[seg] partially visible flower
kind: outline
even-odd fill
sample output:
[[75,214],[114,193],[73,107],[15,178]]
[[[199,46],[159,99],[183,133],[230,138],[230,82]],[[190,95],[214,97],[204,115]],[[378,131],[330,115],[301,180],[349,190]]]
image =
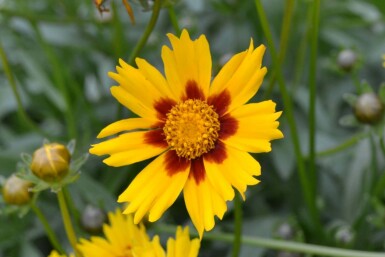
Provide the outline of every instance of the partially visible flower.
[[17,176],[13,174],[6,181],[3,187],[3,197],[4,201],[8,204],[15,205],[23,205],[29,203],[32,197],[32,193],[28,190],[32,187],[32,183],[19,178]]
[[80,242],[77,247],[84,257],[120,257],[133,256],[132,249],[136,247],[150,248],[151,243],[147,234],[145,228],[142,224],[138,226],[134,224],[132,215],[124,215],[119,209],[114,212],[110,212],[108,215],[110,224],[104,224],[103,229],[104,237],[91,237],[90,240],[80,239]]
[[34,152],[30,166],[31,171],[38,177],[43,180],[49,182],[55,181],[59,181],[65,176],[66,176],[69,170],[69,166],[71,157],[70,153],[66,146],[56,143],[49,143],[45,144]]
[[103,161],[110,166],[123,166],[158,156],[145,168],[140,172],[129,186],[119,197],[118,202],[130,202],[123,213],[135,213],[134,222],[138,224],[147,212],[151,223],[158,220],[183,191],[186,207],[194,225],[201,236],[204,230],[211,230],[215,224],[215,216],[222,218],[227,209],[226,201],[234,199],[234,188],[238,190],[244,198],[247,186],[260,183],[255,177],[260,175],[260,164],[247,152],[258,153],[271,151],[270,140],[282,138],[284,134],[278,129],[281,112],[276,112],[273,100],[246,104],[257,92],[267,71],[262,65],[262,59],[265,49],[263,45],[255,48],[251,39],[248,50],[235,55],[225,65],[211,83],[212,60],[208,42],[203,34],[196,40],[191,40],[187,30],[183,30],[180,38],[168,33],[173,50],[164,45],[162,52],[162,57],[164,64],[165,78],[158,70],[143,59],[136,58],[137,69],[120,60],[121,67],[117,67],[117,73],[109,73],[110,77],[117,81],[119,85],[111,88],[112,95],[121,103],[138,115],[138,118],[124,119],[111,124],[99,133],[98,138],[103,138],[119,133],[119,136],[91,146],[90,153],[98,155],[111,155]]
[[134,249],[135,257],[197,257],[199,252],[200,242],[197,238],[190,240],[189,231],[188,227],[183,228],[178,225],[176,233],[176,238],[169,238],[167,242],[167,250],[166,254],[159,242],[159,237],[155,236],[152,242],[151,248],[146,249],[138,248]]
[[382,54],[383,63],[382,65],[385,69],[385,54],[383,56]]
[[[68,255],[66,255],[63,255],[59,254],[56,250],[53,250],[48,257],[68,257],[67,256]],[[69,257],[75,257],[75,255],[73,254],[71,254],[69,255],[68,256]]]

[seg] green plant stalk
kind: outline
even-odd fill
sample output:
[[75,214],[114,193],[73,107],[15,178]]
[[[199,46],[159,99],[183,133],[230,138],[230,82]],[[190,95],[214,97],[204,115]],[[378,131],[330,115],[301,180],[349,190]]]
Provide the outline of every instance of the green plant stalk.
[[[385,252],[379,253],[364,251],[342,249],[333,247],[323,246],[298,242],[293,242],[277,239],[271,239],[259,237],[249,236],[243,236],[241,240],[243,244],[251,246],[284,251],[288,251],[314,255],[336,257],[384,257]],[[209,232],[204,234],[203,240],[212,240],[226,242],[230,243],[234,241],[234,235],[230,233],[219,233]],[[176,232],[176,227],[171,225],[164,225],[160,224],[155,226],[156,231],[165,232],[172,234]],[[196,232],[192,232],[189,234],[193,237],[198,237],[198,234]]]
[[30,118],[27,114],[23,107],[23,106],[19,92],[10,66],[5,52],[1,43],[0,44],[0,55],[2,62],[3,68],[6,76],[12,89],[12,91],[16,100],[17,105],[18,109],[18,114],[21,120],[28,126],[32,129],[45,136],[47,136],[47,134],[38,127]]
[[35,22],[30,22],[36,34],[38,41],[42,46],[46,54],[48,59],[52,65],[53,69],[53,75],[55,83],[63,95],[66,105],[65,116],[66,122],[68,129],[68,139],[77,138],[76,121],[75,123],[74,113],[76,113],[72,110],[73,102],[71,98],[68,85],[66,85],[66,81],[58,59],[51,47],[44,39],[38,26]]
[[279,88],[282,96],[284,105],[286,118],[287,118],[294,147],[294,150],[298,167],[299,177],[301,186],[303,193],[306,206],[313,223],[317,229],[321,227],[319,219],[319,215],[318,210],[316,207],[316,199],[310,184],[308,182],[309,177],[306,172],[303,157],[301,152],[298,134],[294,117],[293,106],[291,99],[285,85],[280,66],[276,65],[277,61],[277,56],[270,31],[266,15],[260,0],[255,0],[255,3],[260,22],[266,38],[268,47],[269,47],[271,53],[273,65],[277,71],[276,71]]
[[[283,17],[281,33],[280,37],[280,41],[278,57],[277,65],[282,65],[284,61],[286,54],[291,25],[292,18],[293,14],[294,4],[294,0],[287,0],[286,3],[284,11],[284,17]],[[272,76],[271,74],[270,81],[268,87],[263,96],[263,100],[264,99],[270,98],[269,97],[273,91],[276,80],[276,70],[273,66]]]
[[32,205],[31,203],[31,208],[34,212],[35,214],[42,224],[44,228],[49,240],[52,245],[60,254],[64,254],[64,251],[59,242],[56,236],[48,222],[44,215],[41,211],[36,205],[34,202]]
[[67,236],[68,239],[75,253],[75,257],[80,257],[82,256],[78,250],[77,247],[77,239],[72,223],[70,215],[68,209],[63,190],[60,190],[57,194],[57,196],[61,213],[63,222]]
[[171,5],[168,7],[168,11],[171,23],[174,29],[176,34],[179,36],[181,34],[181,30],[179,26],[175,11],[173,5]]
[[[294,72],[294,77],[292,85],[292,91],[296,90],[304,72],[303,71],[306,54],[308,46],[308,40],[310,31],[306,29],[301,39],[296,56],[296,62]],[[312,8],[309,7],[306,14],[306,24],[310,24],[312,17]]]
[[348,139],[339,145],[331,148],[329,149],[324,150],[317,153],[316,154],[317,157],[325,157],[336,153],[346,149],[357,143],[364,138],[370,135],[366,132],[361,132],[363,133],[359,133]]
[[310,88],[309,93],[309,153],[309,165],[308,171],[310,174],[310,183],[313,190],[312,194],[316,195],[317,188],[316,159],[316,92],[316,88],[317,58],[319,26],[320,0],[313,0],[313,9],[312,22],[310,27],[311,31],[310,62],[309,77],[309,81],[308,83]]
[[237,257],[239,256],[242,240],[242,202],[241,200],[238,192],[235,193],[234,204],[234,235],[233,244],[232,257]]
[[161,0],[155,0],[151,17],[149,23],[148,23],[142,36],[134,48],[128,60],[128,63],[132,65],[134,64],[135,59],[139,54],[142,49],[146,43],[157,22],[161,7]]

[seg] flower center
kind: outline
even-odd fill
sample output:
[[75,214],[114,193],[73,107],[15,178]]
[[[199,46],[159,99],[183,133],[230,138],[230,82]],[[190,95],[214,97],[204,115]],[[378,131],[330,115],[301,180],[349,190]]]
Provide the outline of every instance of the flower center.
[[176,105],[167,113],[167,118],[166,123],[163,129],[167,142],[171,149],[175,150],[178,156],[190,159],[194,159],[209,151],[215,147],[215,143],[218,137],[218,133],[220,128],[220,124],[218,118],[218,114],[214,111],[212,106],[209,105],[204,101],[196,99],[189,99]]

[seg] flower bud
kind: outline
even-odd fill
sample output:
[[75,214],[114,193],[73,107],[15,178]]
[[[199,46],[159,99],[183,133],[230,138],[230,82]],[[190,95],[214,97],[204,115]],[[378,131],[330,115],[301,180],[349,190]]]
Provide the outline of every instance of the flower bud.
[[380,121],[383,115],[384,111],[384,106],[380,99],[376,94],[372,93],[365,93],[361,95],[360,95],[357,100],[354,109],[355,115],[358,120],[363,123],[368,124],[374,124]]
[[107,217],[104,211],[99,208],[89,205],[88,204],[82,214],[81,221],[81,223],[82,227],[88,232],[93,233],[97,233],[102,231],[103,225],[107,218]]
[[22,205],[26,204],[31,200],[32,194],[29,190],[29,189],[32,185],[32,183],[19,178],[15,175],[13,173],[6,181],[3,187],[3,198],[6,203],[14,205]]
[[71,156],[66,146],[56,143],[52,143],[48,144],[45,144],[34,152],[31,163],[30,168],[35,175],[41,179],[47,182],[59,181],[68,173],[70,160]]
[[339,67],[344,70],[348,72],[348,71],[352,70],[352,69],[356,63],[357,57],[355,53],[355,52],[350,49],[346,49],[344,50],[343,50],[338,54],[337,61]]

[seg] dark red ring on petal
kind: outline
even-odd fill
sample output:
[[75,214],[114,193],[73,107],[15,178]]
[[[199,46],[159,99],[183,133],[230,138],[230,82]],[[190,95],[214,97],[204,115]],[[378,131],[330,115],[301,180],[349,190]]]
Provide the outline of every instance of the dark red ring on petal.
[[162,98],[158,100],[153,104],[154,109],[157,111],[157,116],[159,120],[165,121],[167,117],[167,113],[169,112],[176,103],[173,99],[167,98]]
[[213,95],[210,96],[207,101],[209,105],[213,105],[214,106],[214,110],[218,113],[219,117],[223,116],[228,109],[228,108],[231,103],[231,96],[227,89],[221,92],[221,93]]
[[165,168],[169,176],[172,176],[177,173],[180,172],[186,171],[191,162],[188,159],[179,157],[174,150],[170,150],[166,153],[165,158]]
[[159,147],[163,147],[167,149],[168,145],[164,137],[163,130],[164,129],[156,129],[148,131],[144,135],[144,143],[152,145]]
[[182,96],[182,100],[185,101],[188,99],[195,99],[202,100],[202,101],[206,100],[205,97],[203,90],[199,87],[196,81],[192,80],[188,80],[185,86],[185,94],[183,98]]
[[238,129],[238,120],[233,117],[232,117],[229,113],[219,118],[220,126],[219,135],[219,139],[221,139],[223,140],[228,138],[236,133]]
[[204,154],[204,157],[205,161],[212,162],[217,164],[221,164],[227,157],[226,147],[224,143],[218,140],[216,144],[214,149],[210,150],[208,153]]

